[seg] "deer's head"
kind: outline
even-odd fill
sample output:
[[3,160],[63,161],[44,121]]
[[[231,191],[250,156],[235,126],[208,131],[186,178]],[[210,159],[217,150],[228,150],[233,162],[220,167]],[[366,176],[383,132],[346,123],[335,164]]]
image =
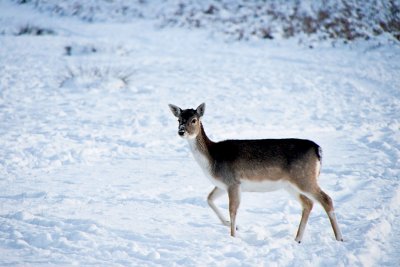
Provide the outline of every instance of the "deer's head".
[[205,103],[204,103],[200,105],[195,109],[187,109],[183,110],[177,106],[170,104],[169,103],[169,107],[174,116],[178,118],[179,125],[178,128],[178,133],[181,137],[189,139],[193,139],[200,133],[201,129],[201,125],[200,118],[204,115],[205,107]]

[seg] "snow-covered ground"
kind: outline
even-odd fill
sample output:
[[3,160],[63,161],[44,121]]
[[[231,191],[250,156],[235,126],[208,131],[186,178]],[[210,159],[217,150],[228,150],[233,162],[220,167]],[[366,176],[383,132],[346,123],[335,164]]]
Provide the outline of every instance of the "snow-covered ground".
[[[193,32],[183,29],[155,29],[151,21],[139,20],[128,23],[105,22],[87,23],[72,18],[51,16],[5,1],[0,1],[0,145],[0,265],[5,266],[283,266],[398,266],[400,257],[400,46],[361,41],[347,46],[305,48],[290,41],[226,43],[201,31]],[[320,185],[334,200],[337,216],[346,241],[335,241],[328,219],[320,206],[314,207],[301,245],[294,240],[301,213],[300,205],[283,191],[263,194],[244,194],[238,217],[239,230],[237,238],[230,238],[228,228],[221,225],[207,204],[206,197],[212,187],[192,158],[186,142],[177,136],[177,122],[168,109],[167,103],[193,108],[204,101],[207,105],[203,124],[211,139],[296,137],[313,139],[323,147],[324,155]],[[52,29],[43,35],[15,35],[23,29],[32,31],[36,28]],[[217,202],[226,213],[227,199],[222,199]]]

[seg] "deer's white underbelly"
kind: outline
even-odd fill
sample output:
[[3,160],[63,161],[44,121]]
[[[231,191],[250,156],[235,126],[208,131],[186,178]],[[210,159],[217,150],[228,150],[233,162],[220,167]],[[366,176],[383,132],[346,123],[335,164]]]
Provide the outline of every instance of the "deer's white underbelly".
[[287,182],[283,181],[284,180],[272,181],[267,180],[261,181],[253,181],[245,179],[241,179],[241,191],[244,192],[268,192],[275,191],[277,190],[286,188],[288,186]]

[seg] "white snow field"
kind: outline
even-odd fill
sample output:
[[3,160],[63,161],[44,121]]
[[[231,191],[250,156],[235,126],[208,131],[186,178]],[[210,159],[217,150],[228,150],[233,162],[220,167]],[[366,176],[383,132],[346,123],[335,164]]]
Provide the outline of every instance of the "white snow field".
[[[374,41],[332,46],[325,44],[310,49],[289,40],[225,42],[204,32],[170,28],[156,29],[151,21],[137,20],[127,23],[96,22],[88,23],[72,18],[54,16],[6,1],[0,1],[0,199],[0,266],[370,266],[400,266],[400,45]],[[312,139],[322,146],[324,152],[320,186],[333,198],[339,223],[345,239],[343,243],[335,240],[328,218],[320,206],[314,206],[302,243],[298,245],[294,240],[301,214],[300,205],[284,191],[268,193],[244,193],[238,215],[238,238],[230,237],[228,227],[222,226],[207,204],[206,197],[213,187],[192,158],[187,143],[177,135],[177,123],[166,104],[171,103],[186,108],[194,108],[202,102],[207,104],[203,125],[212,140],[292,137]],[[227,216],[227,196],[216,201]],[[35,36],[35,27],[52,30]],[[23,27],[30,34],[16,35]]]

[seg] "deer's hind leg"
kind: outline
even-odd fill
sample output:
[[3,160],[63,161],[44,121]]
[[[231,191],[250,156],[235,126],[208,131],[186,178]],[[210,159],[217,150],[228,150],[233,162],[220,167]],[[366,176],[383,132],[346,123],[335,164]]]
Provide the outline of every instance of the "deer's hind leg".
[[303,194],[299,194],[298,197],[298,199],[302,206],[303,207],[301,220],[299,226],[297,234],[295,240],[296,242],[301,243],[307,222],[311,211],[313,207],[313,201],[304,195]]
[[301,243],[304,233],[309,217],[310,214],[313,207],[313,201],[299,190],[296,186],[291,185],[286,188],[286,191],[290,194],[297,200],[298,200],[302,207],[302,214],[298,229],[295,240],[296,242]]
[[320,203],[326,212],[330,221],[332,227],[334,232],[335,237],[337,241],[343,241],[343,238],[337,222],[336,216],[334,210],[333,202],[330,196],[328,195],[323,191],[319,188],[318,188],[314,194],[313,192],[313,197]]

